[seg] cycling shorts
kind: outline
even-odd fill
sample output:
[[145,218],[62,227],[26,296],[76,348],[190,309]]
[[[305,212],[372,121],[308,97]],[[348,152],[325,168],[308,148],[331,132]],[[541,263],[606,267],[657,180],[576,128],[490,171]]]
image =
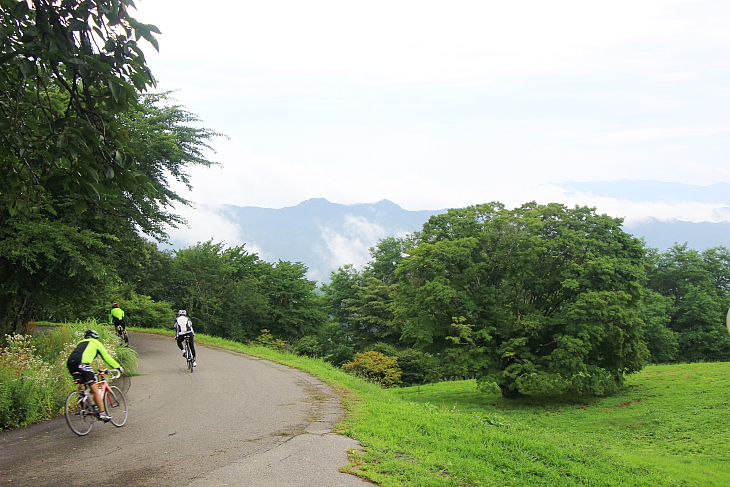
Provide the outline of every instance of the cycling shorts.
[[69,371],[75,380],[79,380],[79,382],[87,385],[96,382],[96,377],[93,369],[90,364],[82,364],[75,360],[71,360],[75,357],[72,355],[67,362],[67,366]]

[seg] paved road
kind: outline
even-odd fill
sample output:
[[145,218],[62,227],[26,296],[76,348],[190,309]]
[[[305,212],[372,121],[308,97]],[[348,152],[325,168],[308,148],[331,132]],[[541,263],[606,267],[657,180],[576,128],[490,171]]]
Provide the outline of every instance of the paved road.
[[213,486],[342,487],[371,485],[354,476],[340,473],[337,469],[347,463],[347,450],[359,447],[356,441],[332,433],[332,428],[342,415],[338,399],[326,384],[300,371],[239,354],[198,346],[198,366],[191,375],[172,338],[131,332],[130,343],[140,354],[140,375],[124,383],[130,418],[123,428],[115,428],[112,424],[96,423],[88,436],[78,437],[69,430],[62,417],[25,428],[0,433],[0,485],[25,486],[182,486],[209,487]]

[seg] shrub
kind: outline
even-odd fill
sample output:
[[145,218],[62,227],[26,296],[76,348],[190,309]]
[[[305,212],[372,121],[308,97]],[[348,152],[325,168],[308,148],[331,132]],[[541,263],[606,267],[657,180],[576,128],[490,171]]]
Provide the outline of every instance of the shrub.
[[374,351],[386,356],[391,357],[398,357],[398,352],[395,346],[382,342],[377,342],[365,348],[363,351]]
[[355,357],[355,352],[354,348],[343,344],[338,344],[332,351],[325,355],[324,360],[329,363],[335,367],[340,367],[347,362],[351,361]]
[[297,354],[316,358],[322,356],[322,347],[317,337],[312,335],[308,335],[301,338],[294,343],[292,350]]
[[405,349],[397,353],[398,360],[397,365],[401,372],[401,379],[404,386],[418,385],[434,381],[435,379],[433,371],[437,369],[429,362],[432,360],[430,356],[418,350],[412,349]]
[[396,367],[397,357],[388,357],[378,352],[370,351],[356,354],[353,360],[342,365],[342,369],[348,373],[382,385],[385,387],[392,387],[400,385],[401,381],[401,371]]
[[279,339],[275,339],[271,333],[268,329],[262,329],[259,337],[255,341],[256,344],[262,346],[276,350],[282,352],[286,351],[286,344],[283,340]]

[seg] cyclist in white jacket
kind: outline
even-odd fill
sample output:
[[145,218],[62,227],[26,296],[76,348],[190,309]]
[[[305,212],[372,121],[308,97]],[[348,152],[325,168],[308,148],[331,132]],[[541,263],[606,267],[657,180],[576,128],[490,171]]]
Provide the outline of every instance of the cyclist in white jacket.
[[197,366],[196,361],[196,354],[194,344],[194,333],[191,321],[186,315],[186,310],[179,310],[174,324],[177,344],[181,351],[183,351],[183,356],[187,358],[184,350],[183,349],[183,342],[185,337],[189,337],[190,350],[193,356],[193,367]]

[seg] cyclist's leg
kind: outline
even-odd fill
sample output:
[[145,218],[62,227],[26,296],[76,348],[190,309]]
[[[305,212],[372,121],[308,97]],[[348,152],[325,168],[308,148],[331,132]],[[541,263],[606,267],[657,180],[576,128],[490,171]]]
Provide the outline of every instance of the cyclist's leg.
[[89,385],[90,389],[93,395],[95,403],[98,408],[100,413],[104,413],[105,409],[104,408],[104,404],[98,387],[95,382],[90,384]]
[[95,405],[98,407],[100,412],[104,412],[104,407],[102,397],[100,393],[96,384],[96,378],[92,367],[88,364],[82,364],[78,367],[82,375],[84,384],[88,387],[93,395]]
[[194,361],[196,357],[196,353],[194,345],[194,338],[192,334],[191,333],[189,340],[190,349],[192,353],[193,357]]
[[183,350],[183,343],[185,336],[186,335],[178,335],[177,340],[177,344],[180,350]]

